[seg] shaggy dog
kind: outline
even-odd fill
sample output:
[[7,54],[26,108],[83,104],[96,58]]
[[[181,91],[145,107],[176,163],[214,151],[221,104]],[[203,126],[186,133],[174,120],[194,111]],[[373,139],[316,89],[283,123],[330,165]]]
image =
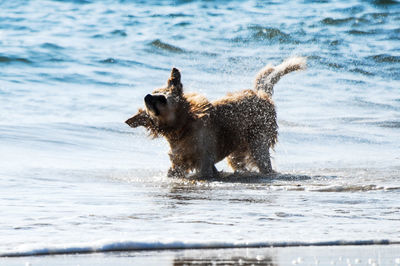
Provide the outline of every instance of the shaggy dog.
[[227,157],[229,165],[236,171],[249,171],[255,167],[263,174],[268,174],[273,172],[270,159],[269,149],[274,147],[277,141],[278,129],[274,104],[271,99],[273,92],[273,87],[283,75],[306,67],[306,59],[301,57],[295,57],[287,60],[275,67],[268,65],[261,70],[256,77],[253,90],[244,90],[236,93],[232,93],[219,100],[211,102],[197,93],[184,93],[179,70],[174,67],[165,87],[154,90],[152,94],[146,95],[144,99],[146,109],[141,109],[131,118],[126,121],[129,126],[134,127],[142,126],[149,130],[151,136],[156,137],[163,136],[169,142],[170,148],[169,154],[172,165],[168,172],[168,176],[184,177],[189,172],[195,170],[201,178],[217,178],[219,174],[214,164]]

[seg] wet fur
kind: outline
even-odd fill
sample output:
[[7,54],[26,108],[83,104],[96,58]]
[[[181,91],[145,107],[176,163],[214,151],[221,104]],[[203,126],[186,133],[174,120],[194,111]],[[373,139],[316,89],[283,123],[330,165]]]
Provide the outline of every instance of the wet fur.
[[138,113],[125,122],[132,127],[142,126],[148,129],[152,137],[165,137],[171,148],[169,154],[172,165],[168,172],[170,176],[178,176],[182,177],[194,170],[203,178],[217,177],[219,173],[215,167],[215,163],[227,158],[230,166],[236,171],[248,171],[255,168],[265,175],[273,172],[271,164],[269,151],[277,142],[278,130],[275,107],[271,98],[273,93],[273,87],[284,74],[305,68],[305,58],[296,57],[287,60],[275,67],[267,66],[260,71],[256,77],[253,90],[245,90],[235,93],[231,93],[219,100],[210,102],[204,97],[196,93],[184,93],[180,73],[177,69],[173,68],[166,87],[154,90],[152,94],[145,97],[146,109],[139,109]]

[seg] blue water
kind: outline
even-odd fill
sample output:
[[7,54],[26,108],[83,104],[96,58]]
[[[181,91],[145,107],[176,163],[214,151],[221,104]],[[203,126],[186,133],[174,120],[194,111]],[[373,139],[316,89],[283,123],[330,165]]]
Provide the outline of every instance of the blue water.
[[[269,1],[0,1],[0,213],[0,254],[16,251],[30,252],[43,248],[95,246],[101,243],[190,243],[205,245],[212,243],[254,243],[380,240],[400,241],[400,4],[396,1],[305,1],[299,2]],[[257,177],[206,182],[170,179],[165,176],[169,165],[167,143],[161,139],[150,140],[143,129],[132,130],[123,122],[143,105],[143,97],[157,87],[164,85],[172,66],[180,69],[185,90],[204,93],[211,101],[229,92],[251,87],[255,73],[267,63],[278,64],[284,59],[295,55],[308,57],[308,70],[284,76],[275,88],[274,100],[278,111],[279,142],[273,154],[273,167],[279,173],[272,179]],[[218,170],[230,171],[223,161],[217,165]]]

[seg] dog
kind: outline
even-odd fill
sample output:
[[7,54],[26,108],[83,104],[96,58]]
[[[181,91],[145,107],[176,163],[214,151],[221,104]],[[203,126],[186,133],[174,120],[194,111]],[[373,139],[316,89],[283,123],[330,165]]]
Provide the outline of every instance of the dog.
[[262,174],[273,174],[269,152],[277,142],[278,128],[276,117],[276,111],[272,98],[274,85],[279,81],[281,77],[293,71],[306,69],[306,59],[302,57],[292,57],[277,66],[266,65],[256,76],[253,88],[234,93],[230,93],[221,99],[211,102],[201,95],[196,93],[185,93],[181,81],[181,72],[174,67],[165,87],[159,88],[144,97],[145,109],[139,109],[137,113],[125,122],[132,128],[141,126],[145,127],[152,137],[164,137],[170,145],[169,157],[172,165],[168,171],[168,176],[184,177],[193,170],[200,178],[218,178],[219,173],[215,166],[216,163],[226,158],[235,172],[250,171],[255,168]]

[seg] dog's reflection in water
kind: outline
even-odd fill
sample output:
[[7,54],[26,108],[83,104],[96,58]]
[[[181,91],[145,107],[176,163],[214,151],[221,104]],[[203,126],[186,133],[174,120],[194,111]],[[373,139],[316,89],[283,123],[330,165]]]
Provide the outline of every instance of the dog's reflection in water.
[[222,255],[223,256],[207,257],[202,257],[201,255],[198,257],[187,257],[175,258],[173,262],[174,266],[200,266],[227,265],[242,265],[247,266],[254,265],[275,266],[279,265],[272,259],[274,258],[267,256],[260,256],[260,255],[252,257],[242,256],[238,256],[232,255],[231,257]]

